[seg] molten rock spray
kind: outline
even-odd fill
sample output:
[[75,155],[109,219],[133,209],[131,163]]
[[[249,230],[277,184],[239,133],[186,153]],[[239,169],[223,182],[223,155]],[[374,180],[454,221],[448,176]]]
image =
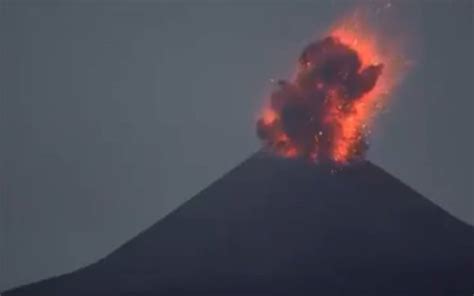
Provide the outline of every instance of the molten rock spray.
[[342,27],[333,31],[329,36],[306,47],[299,58],[296,74],[292,81],[279,80],[277,89],[271,94],[269,104],[263,111],[257,123],[257,133],[266,149],[285,157],[302,157],[318,163],[347,164],[363,158],[368,148],[367,139],[369,121],[376,110],[387,84],[383,77],[386,73],[386,63],[378,53],[373,40]]

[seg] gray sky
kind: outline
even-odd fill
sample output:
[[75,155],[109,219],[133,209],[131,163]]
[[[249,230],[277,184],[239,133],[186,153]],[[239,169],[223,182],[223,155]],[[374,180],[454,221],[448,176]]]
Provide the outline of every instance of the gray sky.
[[[286,1],[221,2],[213,1],[201,2],[188,0],[173,4],[162,2],[71,2],[61,5],[51,1],[22,2],[2,1],[0,21],[1,124],[2,154],[0,173],[1,183],[0,290],[73,270],[99,259],[153,223],[240,162],[260,146],[254,132],[254,122],[265,95],[270,92],[270,78],[287,78],[301,49],[311,40],[352,7],[355,2],[330,1],[300,2]],[[412,42],[408,47],[415,65],[393,98],[389,112],[380,118],[369,155],[372,160],[462,220],[474,224],[473,171],[473,4],[472,0],[397,1],[381,21],[396,32],[404,32]]]

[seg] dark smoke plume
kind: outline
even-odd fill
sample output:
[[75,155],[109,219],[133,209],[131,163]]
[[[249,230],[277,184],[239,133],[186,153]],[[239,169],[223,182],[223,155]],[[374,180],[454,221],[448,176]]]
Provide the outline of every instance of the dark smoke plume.
[[[382,64],[363,66],[360,58],[357,52],[334,37],[327,37],[306,47],[299,58],[298,63],[298,70],[294,81],[279,81],[277,89],[271,94],[270,104],[257,123],[257,133],[266,148],[284,156],[295,156],[304,157],[319,162],[338,162],[342,159],[336,155],[342,132],[343,118],[356,111],[354,107],[360,99],[374,87],[382,71]],[[356,140],[351,139],[350,156],[342,161],[350,161],[364,156],[367,146],[362,126],[358,131]]]

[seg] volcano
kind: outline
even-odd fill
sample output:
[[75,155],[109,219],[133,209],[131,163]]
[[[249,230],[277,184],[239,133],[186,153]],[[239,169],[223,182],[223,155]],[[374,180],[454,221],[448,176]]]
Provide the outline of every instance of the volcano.
[[264,152],[258,152],[154,225],[98,262],[75,272],[8,291],[3,296],[54,295],[307,295],[471,295],[474,291],[474,228],[458,220],[372,163],[363,161],[336,171],[298,159],[279,158]]

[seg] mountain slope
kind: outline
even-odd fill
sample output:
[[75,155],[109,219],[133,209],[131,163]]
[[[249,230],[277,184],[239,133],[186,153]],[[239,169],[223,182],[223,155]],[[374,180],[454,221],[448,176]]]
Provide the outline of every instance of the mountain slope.
[[275,295],[461,295],[474,293],[474,228],[459,221],[434,204],[376,166],[366,161],[333,174],[325,167],[312,165],[300,160],[279,159],[260,152],[254,155],[169,215],[97,263],[76,272],[6,292],[6,296],[41,295]]

